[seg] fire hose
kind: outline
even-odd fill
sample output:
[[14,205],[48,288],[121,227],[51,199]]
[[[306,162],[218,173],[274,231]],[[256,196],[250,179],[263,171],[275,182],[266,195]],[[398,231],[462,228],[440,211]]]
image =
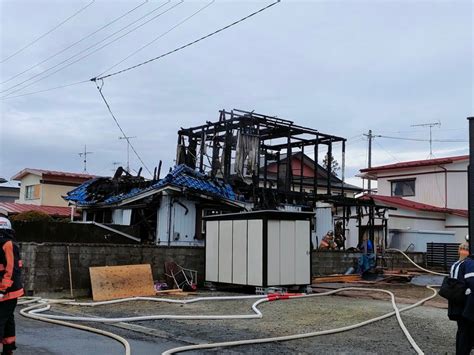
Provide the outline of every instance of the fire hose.
[[[164,355],[193,350],[256,344],[300,339],[343,332],[362,327],[390,317],[395,315],[400,327],[410,344],[417,354],[424,354],[411,335],[402,320],[401,313],[415,308],[436,297],[437,293],[435,286],[426,286],[434,293],[412,305],[399,309],[396,304],[395,295],[388,290],[356,287],[349,287],[316,294],[272,294],[266,295],[232,296],[201,297],[185,300],[149,297],[137,297],[99,302],[77,302],[69,300],[49,300],[38,298],[26,298],[18,304],[33,304],[19,311],[23,316],[34,319],[88,331],[109,337],[118,341],[125,347],[125,355],[131,355],[129,343],[123,338],[115,334],[87,326],[73,323],[66,321],[76,321],[110,323],[165,319],[188,320],[208,320],[251,319],[262,318],[264,314],[257,308],[260,304],[277,300],[306,298],[327,296],[346,291],[367,291],[384,293],[390,296],[393,311],[377,317],[355,324],[334,329],[285,336],[232,341],[215,343],[191,345],[174,348],[163,352]],[[51,304],[62,304],[78,306],[91,307],[134,301],[150,301],[180,304],[188,304],[197,302],[214,301],[239,300],[256,299],[252,306],[253,314],[233,315],[156,315],[112,318],[102,317],[88,317],[57,315],[42,313],[51,309]],[[437,275],[445,275],[425,269],[415,263],[402,251],[395,249],[390,249],[401,253],[413,264],[421,270]]]

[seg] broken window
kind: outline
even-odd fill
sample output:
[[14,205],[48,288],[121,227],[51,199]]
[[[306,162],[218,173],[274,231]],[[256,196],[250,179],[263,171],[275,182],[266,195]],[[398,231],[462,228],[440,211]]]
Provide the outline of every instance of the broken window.
[[415,196],[415,179],[404,179],[406,180],[401,180],[391,181],[391,195],[394,196],[406,197],[411,196]]

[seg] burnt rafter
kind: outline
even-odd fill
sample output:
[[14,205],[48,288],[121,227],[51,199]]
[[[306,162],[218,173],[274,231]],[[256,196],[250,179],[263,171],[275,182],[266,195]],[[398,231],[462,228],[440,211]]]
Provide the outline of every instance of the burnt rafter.
[[[314,154],[315,160],[304,161],[316,172],[321,169],[317,159],[327,152],[332,153],[334,144],[342,143],[342,156],[345,152],[345,138],[324,133],[312,128],[301,126],[290,120],[243,110],[235,109],[230,111],[223,110],[219,111],[219,120],[214,122],[208,121],[204,124],[194,127],[182,128],[178,131],[177,164],[185,164],[191,167],[196,167],[201,173],[220,178],[227,182],[234,184],[240,179],[239,191],[243,193],[245,198],[265,207],[266,203],[276,196],[279,203],[288,203],[295,199],[295,194],[299,194],[313,204],[319,200],[317,188],[325,187],[324,195],[331,195],[336,187],[344,195],[344,179],[335,182],[333,172],[321,175],[325,180],[323,184],[319,177],[309,179],[304,174],[303,161],[298,173],[294,173],[290,160],[284,157],[300,153]],[[266,189],[279,191],[275,194],[261,192]],[[271,163],[276,172],[270,172],[266,170]],[[344,171],[344,158],[342,167]]]

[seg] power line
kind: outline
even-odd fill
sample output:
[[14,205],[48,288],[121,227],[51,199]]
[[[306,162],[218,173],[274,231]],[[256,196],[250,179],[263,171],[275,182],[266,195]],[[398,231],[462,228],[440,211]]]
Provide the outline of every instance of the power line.
[[[7,94],[7,96],[22,90],[38,82],[43,80],[68,67],[86,58],[100,50],[108,46],[131,33],[150,22],[171,10],[184,2],[182,0],[176,4],[164,11],[156,15],[150,19],[144,22],[122,35],[118,37],[98,48],[74,61],[65,65],[57,70],[22,87]],[[106,37],[100,41],[82,50],[68,58],[57,64],[41,72],[36,74],[29,78],[19,83],[14,85],[7,89],[0,91],[2,93],[8,91],[25,83],[51,70],[72,59],[94,47],[103,42],[107,39],[122,31],[127,28],[161,8],[170,2],[172,0],[168,0],[167,2],[159,6],[153,10],[131,23],[119,30]]]
[[51,33],[76,16],[90,6],[96,1],[92,0],[92,1],[61,22],[50,30],[45,33],[41,35],[37,38],[23,47],[18,50],[4,59],[0,60],[0,64],[2,64],[31,46],[46,36]]
[[71,83],[46,89],[32,92],[18,95],[12,96],[7,95],[3,97],[0,97],[0,100],[4,100],[22,97],[50,91],[64,88],[90,82],[90,80],[83,80],[85,81],[80,81]]
[[[146,165],[130,141],[130,137],[126,135],[126,134],[118,121],[112,111],[109,104],[106,99],[102,92],[102,87],[99,87],[99,86],[96,81],[96,85],[101,97],[103,100],[109,112],[117,126],[120,130],[122,134],[124,139],[126,139],[127,142],[129,146],[133,151],[139,160],[143,165],[150,175],[153,176],[153,174]],[[103,83],[102,81],[102,85],[103,87]]]
[[129,55],[121,60],[98,75],[99,76],[100,76],[116,67],[125,61],[141,51],[149,46],[169,33],[195,16],[210,6],[216,1],[214,0],[213,0],[201,8],[172,27],[163,33],[156,37],[151,41],[146,44],[133,52]]
[[[401,137],[389,136],[381,135],[378,137],[389,139],[403,140],[410,141],[426,142],[430,142],[430,140],[429,139],[411,138]],[[455,143],[459,143],[468,142],[467,140],[457,139],[432,139],[432,142],[436,142]]]
[[378,148],[380,148],[392,158],[396,161],[399,162],[401,161],[395,157],[391,152],[386,149],[376,140],[373,141],[380,147]]
[[133,8],[122,15],[109,22],[101,27],[68,46],[50,56],[43,60],[33,65],[21,72],[16,74],[3,82],[0,84],[4,84],[29,71],[33,69],[55,57],[87,39],[118,21],[131,13],[147,3],[149,0],[145,0],[144,2]]
[[277,0],[277,1],[266,6],[238,20],[215,31],[206,35],[186,44],[175,49],[143,62],[110,74],[104,76],[91,78],[90,81],[102,80],[109,77],[124,73],[131,70],[144,65],[162,58],[186,48],[195,44],[214,35],[238,24],[258,14],[279,3],[281,0]]

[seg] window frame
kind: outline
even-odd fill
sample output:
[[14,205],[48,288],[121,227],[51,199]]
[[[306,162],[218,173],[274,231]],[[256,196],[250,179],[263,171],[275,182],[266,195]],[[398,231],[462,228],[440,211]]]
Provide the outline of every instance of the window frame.
[[[391,186],[391,196],[394,197],[412,197],[416,196],[416,178],[406,178],[404,179],[400,179],[390,180]],[[413,182],[413,194],[406,195],[402,193],[403,194],[398,195],[394,193],[394,184],[399,183],[406,183],[409,182]]]

